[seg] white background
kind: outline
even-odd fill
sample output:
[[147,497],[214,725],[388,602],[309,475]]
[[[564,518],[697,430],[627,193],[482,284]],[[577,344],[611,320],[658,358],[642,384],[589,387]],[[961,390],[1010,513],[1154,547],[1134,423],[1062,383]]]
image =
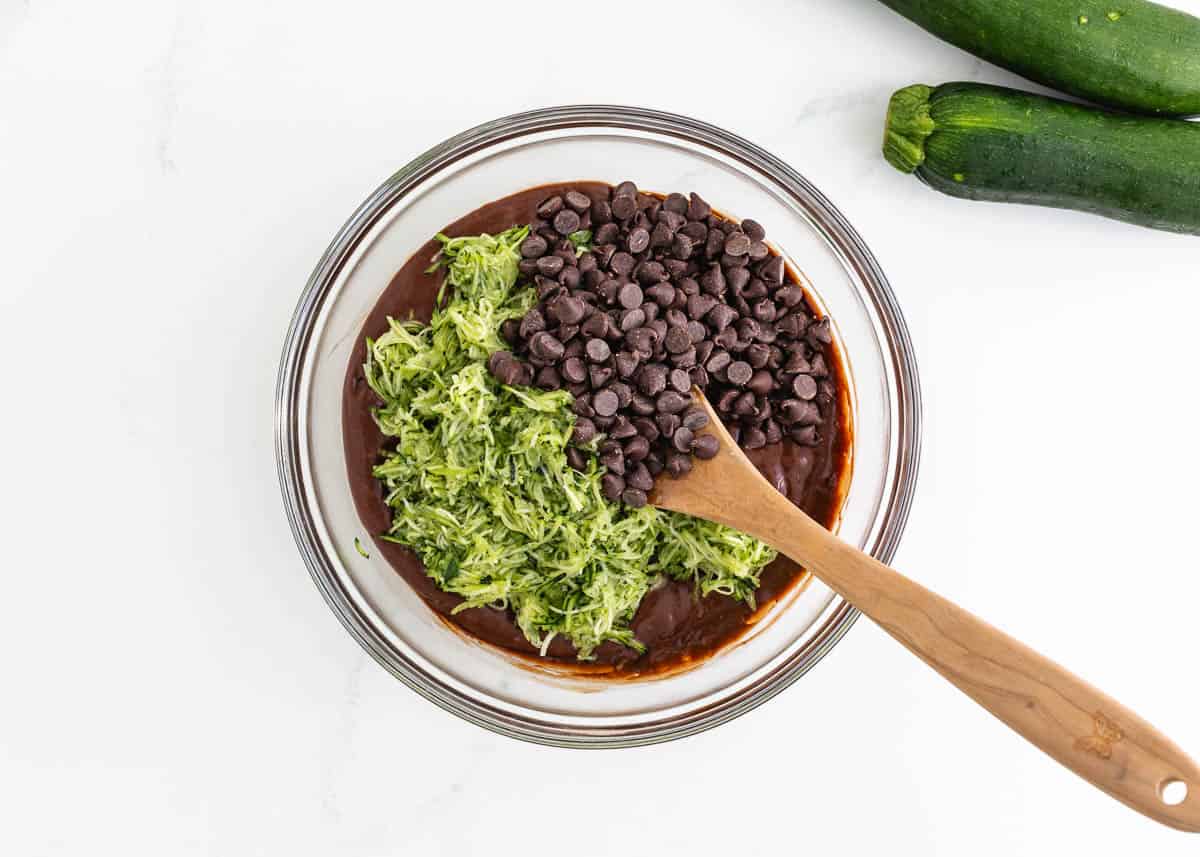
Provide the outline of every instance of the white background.
[[[887,167],[878,151],[886,99],[902,84],[970,79],[1016,84],[1016,79],[938,42],[871,0],[543,3],[68,2],[0,0],[0,511],[4,592],[0,608],[0,850],[5,855],[566,855],[883,853],[978,856],[1051,853],[1195,855],[1197,841],[1149,822],[1101,795],[1021,742],[864,620],[801,684],[742,720],[680,743],[640,751],[587,753],[543,749],[492,736],[425,703],[368,660],[324,606],[299,559],[282,513],[272,454],[272,396],[278,355],[295,300],[325,244],[357,204],[394,169],[457,130],[527,107],[594,101],[637,104],[689,114],[735,130],[789,160],[838,204],[878,255],[906,311],[924,376],[926,443],[918,497],[897,565],[1093,680],[1200,755],[1200,684],[1196,660],[1198,420],[1200,242],[1072,213],[954,201]],[[1200,0],[1174,2],[1200,14]]]

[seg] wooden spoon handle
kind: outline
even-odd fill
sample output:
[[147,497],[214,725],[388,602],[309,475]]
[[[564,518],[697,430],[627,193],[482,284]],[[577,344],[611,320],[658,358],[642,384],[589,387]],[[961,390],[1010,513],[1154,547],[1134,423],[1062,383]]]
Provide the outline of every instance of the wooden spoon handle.
[[1128,806],[1164,824],[1185,831],[1200,832],[1200,768],[1183,751],[1142,718],[1065,669],[944,598],[841,541],[778,496],[773,515],[760,515],[759,536],[788,555],[803,557],[818,576],[892,636],[983,707],[1063,765]]

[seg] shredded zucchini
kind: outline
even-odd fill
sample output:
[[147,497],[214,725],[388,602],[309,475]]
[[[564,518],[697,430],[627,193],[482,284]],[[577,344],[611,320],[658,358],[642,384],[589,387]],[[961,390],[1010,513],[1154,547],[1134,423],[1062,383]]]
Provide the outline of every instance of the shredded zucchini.
[[525,637],[543,652],[557,635],[572,641],[580,659],[591,659],[597,646],[610,640],[642,651],[629,625],[643,596],[663,576],[694,582],[699,594],[721,593],[752,604],[760,569],[776,555],[767,545],[723,526],[650,508],[631,509],[606,502],[600,491],[601,468],[594,460],[587,474],[569,467],[564,453],[574,425],[570,393],[503,386],[485,370],[488,355],[506,347],[497,333],[504,320],[521,317],[537,300],[533,288],[517,287],[519,247],[529,228],[520,226],[496,236],[439,237],[447,280],[430,324],[389,319],[389,329],[368,345],[365,378],[384,403],[374,414],[381,431],[395,439],[374,471],[395,514],[386,538],[414,549],[439,587],[466,599],[457,609],[483,607],[512,610]]

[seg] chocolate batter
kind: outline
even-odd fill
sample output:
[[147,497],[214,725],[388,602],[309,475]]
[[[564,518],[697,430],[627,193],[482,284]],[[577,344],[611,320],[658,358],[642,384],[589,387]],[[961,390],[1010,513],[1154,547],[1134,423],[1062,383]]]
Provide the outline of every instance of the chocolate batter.
[[[573,644],[559,636],[551,642],[546,658],[540,658],[507,611],[476,607],[451,616],[462,597],[439,590],[416,555],[402,546],[376,538],[390,527],[393,511],[384,503],[382,485],[370,474],[387,440],[373,421],[371,409],[381,404],[364,379],[362,369],[366,353],[365,338],[385,330],[388,316],[429,321],[443,273],[424,273],[440,246],[433,238],[420,248],[394,277],[363,324],[349,361],[343,397],[343,425],[349,481],[358,513],[375,546],[424,601],[447,622],[480,639],[521,655],[594,674],[600,672],[622,677],[677,670],[708,657],[743,634],[760,614],[806,578],[803,569],[782,556],[763,570],[757,596],[757,612],[729,597],[715,594],[699,599],[690,584],[671,580],[646,595],[631,624],[637,638],[648,647],[643,655],[611,641],[600,645],[591,663],[577,663]],[[820,446],[810,449],[788,440],[746,453],[769,481],[810,516],[831,528],[837,522],[850,469],[851,426],[843,363],[835,346],[826,346],[826,360],[837,381],[839,399],[825,416]],[[596,182],[576,182],[532,188],[480,207],[441,231],[452,237],[498,232],[535,219],[535,206],[545,198],[573,188],[592,195],[608,187]]]

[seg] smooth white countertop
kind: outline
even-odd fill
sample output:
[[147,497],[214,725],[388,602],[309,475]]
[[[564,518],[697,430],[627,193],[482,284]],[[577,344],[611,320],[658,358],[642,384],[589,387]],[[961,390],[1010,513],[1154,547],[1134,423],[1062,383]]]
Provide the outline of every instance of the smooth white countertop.
[[[330,237],[359,202],[399,165],[458,130],[523,108],[575,102],[633,103],[693,115],[736,131],[793,163],[847,214],[880,259],[906,312],[922,368],[926,435],[918,498],[896,565],[1089,678],[1200,756],[1197,521],[1200,238],[1168,235],[1074,213],[950,200],[889,168],[878,153],[885,103],[896,87],[966,78],[1014,84],[1017,79],[935,40],[872,0],[574,4],[0,0],[0,383],[0,496],[5,594],[0,612],[0,853],[8,855],[407,855],[744,855],[885,853],[984,857],[1050,853],[1195,855],[1198,840],[1156,826],[1103,796],[1009,733],[865,620],[798,686],[741,720],[687,741],[638,751],[585,753],[538,748],[488,734],[426,703],[375,665],[342,629],[309,581],[283,517],[273,455],[273,387],[282,337],[303,284]],[[1200,14],[1200,0],[1174,2]]]

